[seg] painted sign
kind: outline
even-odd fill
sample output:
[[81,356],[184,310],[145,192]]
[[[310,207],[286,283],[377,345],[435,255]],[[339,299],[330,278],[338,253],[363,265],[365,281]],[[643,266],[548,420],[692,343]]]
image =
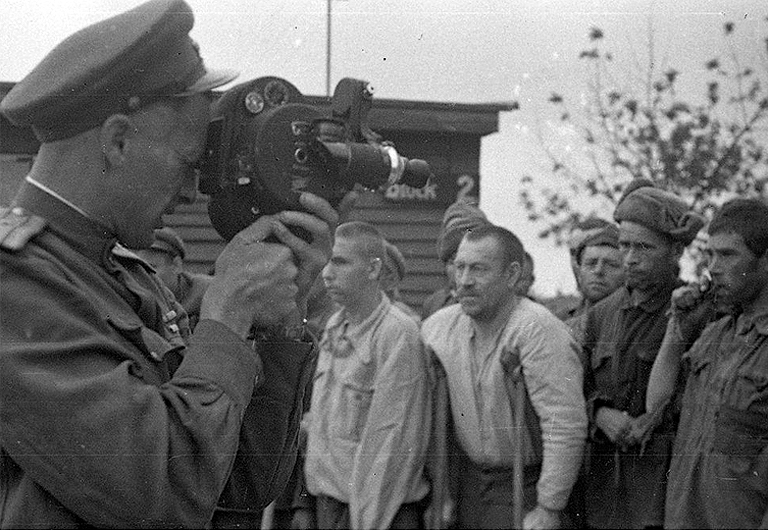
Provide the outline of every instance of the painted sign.
[[395,184],[388,187],[384,194],[385,199],[390,202],[405,203],[428,206],[449,205],[460,199],[464,199],[468,197],[479,197],[479,176],[468,174],[450,175],[437,176],[422,188],[415,188],[402,184]]

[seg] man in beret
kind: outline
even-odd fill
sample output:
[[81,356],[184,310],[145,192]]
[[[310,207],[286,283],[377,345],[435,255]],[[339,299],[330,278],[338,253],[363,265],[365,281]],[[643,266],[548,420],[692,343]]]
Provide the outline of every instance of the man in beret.
[[422,308],[421,317],[425,319],[436,311],[446,306],[456,303],[453,261],[462,238],[467,232],[489,223],[488,219],[478,206],[476,198],[464,198],[458,200],[447,208],[443,216],[440,233],[437,242],[437,254],[445,269],[447,285],[437,290],[425,299]]
[[[31,127],[42,144],[32,168],[10,209],[0,211],[0,308],[0,458],[0,527],[201,528],[230,523],[224,516],[257,513],[280,493],[294,461],[301,390],[309,377],[311,343],[282,333],[289,317],[299,313],[310,285],[328,258],[337,215],[326,201],[311,195],[300,196],[305,212],[286,212],[262,218],[233,238],[217,259],[215,275],[203,299],[197,329],[191,334],[181,318],[185,310],[165,291],[149,265],[127,249],[150,248],[163,214],[194,198],[197,178],[193,167],[203,150],[209,118],[210,90],[231,80],[235,74],[207,69],[188,33],[193,25],[193,12],[183,0],[155,0],[74,33],[48,54],[2,101],[0,109],[15,125]],[[269,342],[248,340],[253,326],[274,331]],[[299,226],[313,236],[311,244],[291,234],[286,225]]]
[[184,270],[183,261],[186,255],[186,248],[183,241],[174,230],[169,227],[154,230],[154,241],[150,248],[136,251],[139,256],[152,265],[165,286],[172,292],[175,298],[185,310],[189,319],[189,329],[193,331],[198,321],[203,297],[213,279],[213,275],[195,274]]
[[679,285],[679,260],[685,247],[691,243],[704,223],[703,218],[689,209],[685,202],[673,194],[643,182],[643,185],[630,184],[631,190],[622,197],[613,215],[619,226],[619,242],[626,278],[623,286],[591,308],[586,312],[583,343],[586,361],[585,388],[590,419],[589,453],[585,493],[586,525],[591,528],[658,528],[663,522],[666,477],[675,427],[672,411],[662,410],[651,415],[645,411],[645,395],[650,371],[665,332],[671,292]]

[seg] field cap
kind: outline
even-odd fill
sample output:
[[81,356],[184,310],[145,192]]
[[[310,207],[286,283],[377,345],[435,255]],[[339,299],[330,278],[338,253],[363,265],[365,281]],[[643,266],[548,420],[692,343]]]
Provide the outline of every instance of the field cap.
[[212,70],[205,67],[196,44],[188,35],[195,21],[191,8],[184,0],[151,0],[133,9],[89,26],[73,34],[58,45],[21,81],[15,85],[0,104],[0,110],[16,126],[31,127],[41,143],[69,138],[98,126],[112,114],[130,112],[164,97],[186,96],[211,90],[234,79],[238,72],[231,70]]
[[406,271],[406,262],[401,252],[395,245],[390,242],[385,240],[385,253],[383,261],[383,267],[387,277],[391,277],[394,283],[399,283],[405,277]]
[[474,201],[462,199],[450,205],[446,210],[443,216],[440,233],[438,237],[437,248],[438,256],[442,262],[447,263],[456,253],[460,243],[465,234],[481,226],[490,224],[487,218]]
[[577,263],[581,264],[581,257],[583,252],[587,247],[596,246],[608,246],[619,249],[619,227],[612,223],[607,222],[602,228],[595,229],[585,234],[575,249],[574,253]]

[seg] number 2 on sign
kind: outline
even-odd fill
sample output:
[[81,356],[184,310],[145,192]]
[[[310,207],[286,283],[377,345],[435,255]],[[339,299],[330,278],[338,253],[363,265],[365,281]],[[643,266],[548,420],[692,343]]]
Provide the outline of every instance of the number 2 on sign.
[[476,195],[473,191],[476,184],[474,178],[467,174],[463,174],[457,178],[456,183],[459,188],[456,199],[459,201],[468,199],[468,197],[476,197]]

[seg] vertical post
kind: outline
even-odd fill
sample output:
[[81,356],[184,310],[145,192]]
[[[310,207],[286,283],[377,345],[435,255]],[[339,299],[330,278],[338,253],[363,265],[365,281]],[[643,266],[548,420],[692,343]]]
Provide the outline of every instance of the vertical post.
[[332,5],[332,0],[327,0],[327,24],[326,47],[326,94],[329,98],[331,95],[331,33]]

